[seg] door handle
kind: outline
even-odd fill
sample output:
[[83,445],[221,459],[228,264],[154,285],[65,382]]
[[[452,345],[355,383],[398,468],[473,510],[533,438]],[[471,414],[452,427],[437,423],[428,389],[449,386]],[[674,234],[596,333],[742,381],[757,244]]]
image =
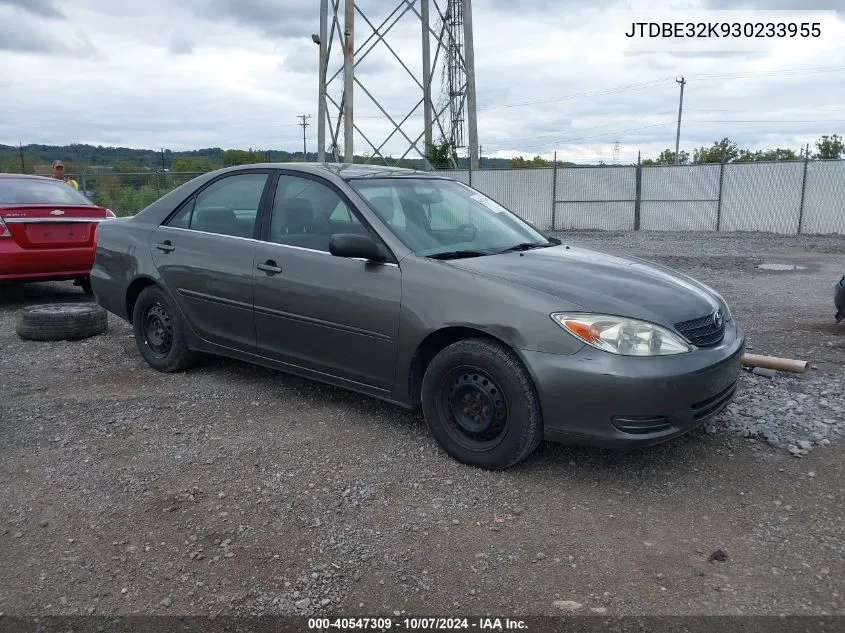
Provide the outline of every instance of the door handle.
[[277,265],[275,261],[271,260],[267,260],[266,262],[258,264],[256,267],[260,270],[264,271],[270,274],[282,273],[282,268]]
[[164,252],[172,252],[175,248],[168,239],[163,242],[156,244],[156,248]]

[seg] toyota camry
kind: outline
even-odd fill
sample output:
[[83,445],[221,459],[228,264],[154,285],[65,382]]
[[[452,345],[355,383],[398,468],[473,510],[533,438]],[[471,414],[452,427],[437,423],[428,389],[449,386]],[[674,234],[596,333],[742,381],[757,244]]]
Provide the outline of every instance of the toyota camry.
[[151,367],[164,373],[185,370],[203,353],[239,359],[376,397],[409,408],[420,408],[432,435],[447,453],[461,462],[489,469],[504,469],[525,460],[543,440],[615,448],[653,445],[679,436],[720,414],[735,394],[745,338],[724,299],[714,289],[672,269],[632,257],[579,247],[547,236],[487,196],[466,185],[435,173],[375,166],[301,163],[248,165],[218,170],[190,180],[126,221],[101,224],[91,282],[97,303],[132,325],[140,354]]

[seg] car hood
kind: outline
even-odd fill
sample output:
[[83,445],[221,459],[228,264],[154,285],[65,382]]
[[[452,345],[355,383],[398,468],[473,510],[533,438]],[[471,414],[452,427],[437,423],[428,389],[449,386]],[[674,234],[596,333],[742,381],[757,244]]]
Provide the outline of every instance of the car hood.
[[469,272],[498,278],[537,290],[581,306],[587,311],[642,319],[668,326],[707,315],[722,307],[719,299],[702,284],[670,268],[633,257],[623,257],[602,251],[571,246],[554,246],[521,252],[447,261],[449,265]]

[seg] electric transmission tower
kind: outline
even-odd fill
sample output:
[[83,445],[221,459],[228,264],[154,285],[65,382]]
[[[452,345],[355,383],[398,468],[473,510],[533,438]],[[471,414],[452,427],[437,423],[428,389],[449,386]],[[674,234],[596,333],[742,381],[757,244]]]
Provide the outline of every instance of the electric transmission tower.
[[613,156],[612,163],[615,165],[619,165],[620,146],[619,142],[615,140],[613,148]]
[[[425,150],[435,143],[434,138],[448,142],[454,150],[461,147],[467,148],[472,168],[478,168],[478,144],[471,0],[402,0],[384,17],[372,20],[357,4],[366,4],[383,13],[391,6],[383,0],[320,0],[320,33],[311,36],[319,46],[318,161],[332,160],[352,163],[356,140],[360,138],[371,149],[368,161],[377,157],[386,163],[385,146],[399,139],[406,148],[395,164],[414,153],[424,159],[429,169]],[[366,79],[367,59],[376,47],[385,48],[406,72],[410,80],[409,87],[417,96],[414,107],[397,112],[367,88],[362,80]],[[410,59],[398,54],[387,37],[398,23],[417,23],[421,34],[420,58]],[[361,100],[373,104],[380,114],[377,118],[355,118],[355,108]],[[399,86],[391,85],[388,97],[410,93]],[[441,85],[436,103],[433,95],[433,78],[439,76]],[[385,122],[390,130],[377,138],[378,131],[384,129]],[[421,127],[412,120],[423,113]],[[420,66],[422,60],[422,74],[410,70]]]

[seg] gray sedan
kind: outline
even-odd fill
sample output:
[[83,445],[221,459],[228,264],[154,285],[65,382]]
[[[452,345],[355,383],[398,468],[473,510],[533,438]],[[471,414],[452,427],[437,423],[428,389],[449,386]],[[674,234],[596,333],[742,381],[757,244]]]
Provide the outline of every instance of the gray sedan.
[[719,414],[735,393],[745,338],[720,294],[705,285],[664,266],[565,244],[544,235],[490,198],[459,182],[428,172],[359,165],[261,164],[222,169],[199,177],[170,192],[132,218],[100,225],[91,282],[97,303],[133,325],[139,352],[154,369],[169,373],[189,368],[199,352],[238,359],[352,390],[410,408],[420,407],[433,437],[456,460],[483,468],[502,470],[528,457],[542,440],[618,448],[659,443],[681,435]]

